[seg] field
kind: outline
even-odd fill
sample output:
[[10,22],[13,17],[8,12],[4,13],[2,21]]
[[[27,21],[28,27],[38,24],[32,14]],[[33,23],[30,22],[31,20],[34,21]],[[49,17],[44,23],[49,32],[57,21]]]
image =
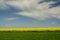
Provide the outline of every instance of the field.
[[27,31],[26,30],[24,31],[18,31],[14,30],[14,31],[9,29],[7,32],[4,28],[5,31],[0,30],[0,40],[60,40],[60,30],[58,31],[57,32],[54,28],[55,31],[35,31],[37,30],[33,31],[29,31],[31,30]]

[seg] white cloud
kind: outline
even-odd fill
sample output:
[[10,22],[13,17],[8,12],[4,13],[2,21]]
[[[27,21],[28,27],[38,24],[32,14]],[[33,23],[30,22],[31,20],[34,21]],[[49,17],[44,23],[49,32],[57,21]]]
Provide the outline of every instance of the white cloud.
[[51,24],[53,25],[57,23],[53,22]]
[[4,10],[9,8],[6,3],[5,0],[0,0],[0,10]]
[[13,1],[8,1],[7,4],[15,7],[23,9],[28,8],[30,9],[30,7],[35,7],[33,5],[37,3],[39,1],[35,0],[11,0]]
[[20,15],[30,17],[38,19],[46,19],[52,17],[59,18],[60,20],[60,7],[49,8],[50,6],[50,4],[56,3],[52,1],[48,2],[46,2],[38,4],[38,2],[41,2],[43,0],[9,0],[7,1],[6,1],[4,5],[6,4],[12,6],[16,8],[22,9],[23,11],[16,14]]
[[4,20],[10,21],[17,20],[17,18],[5,18]]
[[16,27],[14,26],[18,27],[17,26],[16,24],[1,24],[1,27],[6,27],[4,28],[8,27],[12,28],[10,27]]

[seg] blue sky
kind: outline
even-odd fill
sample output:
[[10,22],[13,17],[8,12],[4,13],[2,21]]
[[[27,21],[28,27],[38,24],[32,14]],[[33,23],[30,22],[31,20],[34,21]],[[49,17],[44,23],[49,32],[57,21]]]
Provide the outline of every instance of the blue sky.
[[60,27],[60,0],[0,0],[0,27],[3,28],[7,28],[5,27],[11,28],[9,27],[16,28],[24,28],[29,27],[27,28],[36,27],[40,27],[38,28],[42,27],[41,28],[45,27],[43,28],[48,27]]

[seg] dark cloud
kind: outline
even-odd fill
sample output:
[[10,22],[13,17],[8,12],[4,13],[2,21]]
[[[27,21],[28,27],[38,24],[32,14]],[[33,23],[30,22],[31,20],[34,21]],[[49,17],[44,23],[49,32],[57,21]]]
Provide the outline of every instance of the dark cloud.
[[53,4],[51,4],[50,8],[56,7],[60,6],[60,1],[58,2],[57,2]]
[[46,2],[51,2],[52,1],[56,3],[50,4],[50,7],[48,8],[52,8],[55,7],[60,6],[60,0],[43,0],[37,3],[40,4]]

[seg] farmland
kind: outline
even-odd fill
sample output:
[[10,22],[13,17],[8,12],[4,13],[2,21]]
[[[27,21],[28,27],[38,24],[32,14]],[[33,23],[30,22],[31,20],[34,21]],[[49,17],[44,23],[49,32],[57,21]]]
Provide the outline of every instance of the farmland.
[[[2,29],[0,29],[0,40],[60,40],[60,30],[56,31],[57,29],[54,28],[53,31],[48,31],[45,29],[41,31],[36,31],[36,29],[34,29],[33,31],[32,30],[31,31],[30,30],[29,31],[27,29],[25,29],[22,31],[20,30],[18,31],[17,29],[15,30],[15,29],[14,30],[13,29],[10,29],[9,30],[7,29],[5,30],[5,28],[3,28],[4,30],[2,31]],[[50,30],[50,29],[49,29]],[[5,30],[5,31],[4,30]],[[16,30],[17,30],[17,31]],[[25,30],[25,31],[24,31]],[[27,30],[27,31],[26,30]],[[34,30],[35,30],[35,31]],[[55,31],[54,31],[55,30]]]
[[49,31],[53,31],[60,30],[60,28],[0,28],[0,31],[47,31],[48,30]]

